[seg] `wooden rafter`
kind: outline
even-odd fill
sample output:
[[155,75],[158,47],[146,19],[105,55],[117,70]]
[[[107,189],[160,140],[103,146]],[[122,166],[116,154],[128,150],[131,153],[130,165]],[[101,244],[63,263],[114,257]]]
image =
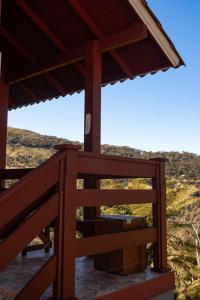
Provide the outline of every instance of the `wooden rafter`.
[[[104,35],[100,28],[98,26],[88,13],[77,0],[68,0],[67,2],[76,12],[84,22],[97,38],[102,38]],[[119,66],[124,73],[125,73],[128,78],[131,78],[132,76],[132,72],[131,70],[124,60],[120,56],[115,49],[109,52],[111,56]]]
[[18,52],[30,62],[33,64],[36,64],[37,62],[35,58],[17,41],[15,37],[10,34],[6,29],[1,26],[0,27],[0,35],[8,41]]
[[66,48],[64,44],[60,40],[48,27],[38,16],[29,6],[26,1],[22,0],[15,0],[16,3],[20,8],[37,26],[52,42],[57,48],[63,52],[67,49]]
[[[0,35],[4,37],[15,49],[31,63],[35,65],[37,64],[37,61],[30,52],[15,39],[6,29],[1,26],[0,27]],[[50,80],[50,82],[56,90],[60,93],[62,89],[62,95],[64,90],[64,89],[60,84],[53,76],[53,75],[48,74],[50,75],[46,77],[49,82]],[[30,91],[29,96],[34,92]],[[30,90],[27,87],[26,86],[26,91]],[[33,98],[32,95],[31,98]],[[28,94],[27,92],[26,94]]]
[[28,86],[23,83],[21,81],[19,84],[18,82],[18,87],[28,96],[34,101],[36,101],[38,97],[37,97],[33,91],[27,87]]
[[[16,3],[21,9],[35,24],[49,39],[60,51],[64,53],[65,52],[68,50],[67,46],[60,40],[54,32],[50,30],[50,29],[42,19],[38,17],[38,16],[30,7],[24,0],[15,0]],[[76,64],[75,65],[76,69],[83,75],[84,74],[84,70],[82,66],[78,63]]]
[[50,73],[46,73],[45,76],[48,81],[55,87],[56,87],[56,88],[63,97],[66,93],[65,90],[61,84],[56,80],[54,76],[53,77]]
[[[18,74],[16,74],[12,77],[8,78],[9,84],[13,84],[22,81],[48,72],[74,63],[79,62],[85,58],[85,49],[86,45],[82,45],[84,46],[67,51],[61,55],[48,60],[43,62],[43,64],[39,65],[33,66],[33,68]],[[114,49],[146,39],[147,35],[147,31],[145,26],[141,23],[138,23],[137,26],[134,26],[115,34],[98,39],[99,45],[102,52],[111,51],[113,52]],[[82,64],[79,64],[81,67],[82,69]]]

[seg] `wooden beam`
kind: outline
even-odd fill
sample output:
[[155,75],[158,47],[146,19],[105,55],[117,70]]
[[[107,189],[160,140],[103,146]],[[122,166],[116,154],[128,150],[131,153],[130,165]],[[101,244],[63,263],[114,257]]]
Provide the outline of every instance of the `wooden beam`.
[[85,115],[84,138],[84,151],[98,153],[99,155],[100,151],[101,113],[101,92],[102,70],[102,55],[97,40],[88,44],[86,51],[86,60],[85,64],[86,68],[85,83]]
[[[102,31],[91,17],[83,7],[78,0],[68,0],[67,3],[73,8],[83,21],[93,33],[97,38],[101,38],[105,35],[104,34]],[[126,63],[120,56],[118,53],[114,53],[117,51],[115,50],[113,50],[110,54],[111,56],[119,66],[124,73],[125,73],[127,77],[131,78],[132,76],[132,72],[128,65]]]
[[[1,26],[0,27],[0,35],[2,35],[15,49],[31,63],[33,64],[37,64],[37,61],[31,53],[26,49],[5,29]],[[46,76],[47,79],[56,90],[62,95],[66,94],[65,93],[65,90],[59,82],[51,75],[47,73]],[[37,96],[26,86],[22,84],[21,83],[20,87],[25,93],[35,101],[37,98]]]
[[103,49],[103,51],[108,51],[134,43],[141,41],[147,38],[147,29],[145,25],[141,22],[135,22],[132,26],[126,29],[121,31],[102,38],[99,41],[101,49]]
[[93,255],[113,251],[118,250],[124,248],[130,248],[149,243],[155,243],[157,239],[157,230],[154,228],[150,228],[146,229],[142,229],[126,232],[115,233],[96,236],[78,240],[76,240],[76,257]]
[[[102,72],[102,54],[99,45],[98,41],[94,41],[89,43],[86,49],[85,71],[85,95],[84,130],[84,151],[100,154],[101,148],[101,144],[100,140],[101,138],[101,94]],[[100,212],[98,208],[94,207],[84,208],[84,220],[91,219],[99,215]],[[88,175],[88,178],[84,180],[84,188],[91,189],[95,189],[99,187],[99,182],[94,178]]]
[[53,58],[51,58],[43,62],[42,64],[29,68],[29,69],[28,73],[27,70],[22,71],[22,73],[15,74],[9,78],[8,78],[7,82],[11,85],[16,83],[22,81],[41,75],[46,73],[60,68],[74,63],[78,61],[80,61],[84,59],[84,47],[80,47],[66,52],[63,54]]
[[[43,20],[39,18],[39,17],[30,7],[24,0],[14,0],[21,9],[35,24],[49,39],[61,52],[64,52],[68,50],[66,45],[60,40],[54,32],[50,30],[50,29]],[[78,71],[83,75],[84,73],[84,71],[82,67],[79,63],[76,63],[75,66]],[[58,86],[58,90],[61,89],[57,83],[56,82],[55,86]],[[53,79],[52,76],[50,80]]]
[[15,0],[16,3],[20,8],[35,24],[51,41],[61,52],[65,52],[66,48],[64,44],[48,27],[45,23],[45,22],[41,20],[38,16],[30,7],[25,0]]
[[11,35],[7,30],[0,25],[0,35],[8,41],[18,52],[30,62],[33,64],[36,64],[37,62],[33,55],[28,52],[16,39],[16,38]]
[[[85,59],[85,49],[87,45],[82,46],[71,50],[68,50],[64,53],[56,57],[49,59],[45,61],[40,65],[34,66],[27,71],[27,70],[22,71],[22,73],[15,74],[9,78],[9,76],[7,82],[10,84],[14,84],[21,81],[37,76],[62,67],[79,62]],[[119,34],[114,34],[98,39],[99,44],[102,52],[105,52],[109,50],[113,52],[113,48],[117,48],[121,47],[125,45],[132,44],[141,40],[146,39],[147,34],[146,29],[142,24],[138,25],[136,26],[132,26],[129,28],[118,33]],[[80,68],[79,68],[84,74],[84,70],[81,64],[79,64]]]
[[37,97],[33,91],[27,87],[28,86],[23,83],[23,82],[19,82],[18,85],[21,90],[30,98],[34,101],[36,101],[38,97]]
[[46,79],[50,82],[53,87],[55,87],[55,88],[63,97],[66,93],[66,92],[64,88],[56,79],[52,74],[48,73],[45,74]]
[[154,190],[105,190],[83,189],[78,189],[76,192],[77,196],[76,205],[78,207],[92,207],[99,206],[97,207],[104,206],[122,205],[133,204],[138,204],[155,203],[156,201],[156,191]]

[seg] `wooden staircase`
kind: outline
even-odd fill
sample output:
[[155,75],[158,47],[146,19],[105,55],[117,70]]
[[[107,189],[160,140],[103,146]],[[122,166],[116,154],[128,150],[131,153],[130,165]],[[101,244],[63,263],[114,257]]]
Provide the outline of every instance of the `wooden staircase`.
[[[54,228],[54,245],[53,254],[32,279],[19,293],[14,300],[34,300],[38,299],[53,282],[53,298],[59,300],[73,299],[75,287],[75,258],[116,250],[125,247],[131,247],[148,243],[153,243],[154,251],[154,269],[159,272],[167,272],[165,187],[164,168],[165,163],[163,159],[153,160],[141,160],[90,154],[86,152],[79,152],[79,147],[71,145],[57,146],[58,152],[36,169],[20,171],[12,170],[4,170],[1,174],[1,179],[21,177],[21,179],[11,187],[0,194],[0,271],[4,269],[19,253],[24,251],[32,240],[52,224]],[[88,237],[76,240],[76,208],[81,207],[98,207],[106,205],[137,204],[152,203],[153,209],[153,227],[127,232]],[[103,178],[153,178],[153,190],[119,190],[77,189],[77,179],[85,179],[89,176],[94,176],[99,180]]]

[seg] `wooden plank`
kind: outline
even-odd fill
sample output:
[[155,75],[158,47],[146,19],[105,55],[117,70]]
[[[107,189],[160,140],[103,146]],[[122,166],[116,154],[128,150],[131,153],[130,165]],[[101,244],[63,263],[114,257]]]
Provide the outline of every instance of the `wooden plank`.
[[7,266],[11,260],[15,258],[19,252],[23,250],[37,235],[39,233],[48,225],[58,216],[58,194],[52,196],[48,201],[28,218],[0,244],[0,258],[1,256],[0,265],[0,271]]
[[135,22],[135,24],[129,28],[122,31],[103,38],[100,41],[100,47],[106,51],[114,49],[117,47],[120,47],[130,44],[131,39],[133,44],[134,43],[145,39],[146,37],[147,39],[147,29],[145,25],[141,22],[137,21],[139,22]]
[[156,176],[156,169],[155,165],[146,163],[142,163],[129,160],[130,161],[120,160],[116,161],[115,159],[107,158],[109,159],[106,158],[102,155],[98,157],[86,156],[79,155],[78,158],[78,173],[83,174],[90,174],[116,176],[129,177],[148,178],[152,178]]
[[146,229],[142,229],[133,231],[126,232],[116,233],[85,238],[84,239],[76,240],[76,245],[75,249],[76,257],[93,255],[97,254],[102,253],[113,251],[124,248],[129,248],[141,245],[144,245],[148,243],[155,243],[157,238],[157,230],[154,228],[150,228]]
[[35,169],[33,168],[26,168],[24,169],[8,169],[0,170],[0,179],[5,179],[3,180],[12,179],[20,179],[33,170]]
[[[57,153],[52,157],[44,163],[27,175],[1,195],[0,202],[0,229],[12,220],[16,216],[20,213],[35,201],[41,196],[49,189],[58,182],[59,178],[59,161],[66,153]],[[12,207],[12,210],[9,208]]]
[[54,280],[56,275],[56,256],[53,256],[45,263],[39,271],[28,283],[19,293],[15,298],[15,300],[22,300],[26,299],[31,300],[38,300],[40,297],[48,287]]
[[154,190],[105,190],[85,189],[81,189],[76,191],[76,206],[79,207],[89,207],[106,205],[109,206],[115,205],[130,204],[135,204],[154,203],[156,200],[156,191]]

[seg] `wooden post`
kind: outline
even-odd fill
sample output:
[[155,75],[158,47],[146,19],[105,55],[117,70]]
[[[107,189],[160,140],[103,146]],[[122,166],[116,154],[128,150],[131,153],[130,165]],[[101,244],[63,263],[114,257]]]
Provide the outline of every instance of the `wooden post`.
[[161,158],[157,158],[159,159],[154,159],[160,162],[158,166],[157,167],[157,175],[155,179],[153,181],[153,188],[156,189],[157,195],[156,203],[153,204],[153,226],[158,229],[157,230],[157,241],[153,246],[154,268],[155,271],[160,272],[165,272],[169,270],[167,266],[167,224],[166,201],[166,191],[165,168],[165,162],[168,160]]
[[[102,71],[102,54],[99,46],[98,41],[93,41],[88,44],[86,51],[85,74],[85,112],[84,135],[84,151],[100,154],[101,150],[101,144],[100,140],[101,134],[101,93]],[[95,207],[89,208],[84,208],[84,220],[92,219],[99,215],[100,209]],[[91,188],[99,188],[99,181],[91,176],[84,180],[84,188],[90,189]]]
[[[1,62],[2,56],[0,52],[0,169],[5,169],[6,165],[6,154],[7,134],[7,119],[8,115],[9,97],[9,87],[5,84],[3,83],[2,68]],[[0,183],[0,191],[4,190],[5,184],[4,180],[1,180]]]
[[[74,298],[75,288],[75,252],[76,230],[76,204],[75,198],[76,192],[77,174],[76,161],[77,155],[77,151],[79,147],[74,146],[74,148],[69,146],[66,152],[66,157],[61,161],[60,170],[60,197],[59,218],[56,225],[55,234],[55,253],[57,257],[57,276],[56,280],[54,284],[54,299],[61,300],[65,300]],[[62,144],[60,149],[64,149]],[[58,149],[59,145],[56,149]]]

